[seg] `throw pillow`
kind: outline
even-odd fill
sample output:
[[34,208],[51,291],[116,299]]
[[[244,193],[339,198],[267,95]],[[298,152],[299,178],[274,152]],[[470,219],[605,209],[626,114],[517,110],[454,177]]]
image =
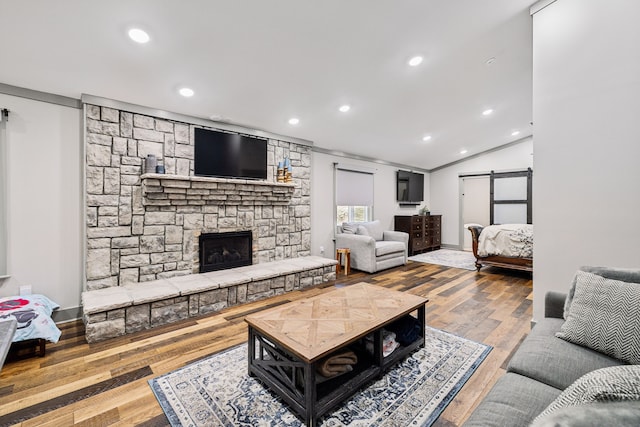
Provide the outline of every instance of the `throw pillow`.
[[535,422],[531,424],[531,427],[601,427],[605,426],[628,427],[636,427],[640,425],[640,401],[628,401],[624,402],[595,403],[587,405],[575,406],[559,409],[544,417],[535,419]]
[[369,236],[368,229],[361,225],[357,227],[357,229],[356,234],[365,236]]
[[342,232],[345,234],[356,234],[358,226],[358,224],[356,223],[343,222],[342,227]]
[[[640,284],[640,269],[628,269],[607,267],[587,266],[581,266],[579,270],[595,274],[603,277],[607,279],[611,279],[631,283],[635,283]],[[566,320],[568,315],[569,309],[574,297],[577,275],[574,275],[567,297],[565,301],[563,318]]]
[[360,224],[367,229],[368,234],[372,237],[377,241],[383,240],[383,234],[384,230],[379,220],[377,220],[370,222],[364,222]]
[[561,409],[576,406],[601,402],[640,401],[640,365],[623,365],[598,369],[582,376],[566,389],[534,420],[534,425],[549,415],[557,413]]
[[567,319],[556,336],[567,341],[592,349],[628,363],[640,364],[640,317],[637,312],[640,305],[640,285],[609,279],[590,273],[578,271],[574,296]]

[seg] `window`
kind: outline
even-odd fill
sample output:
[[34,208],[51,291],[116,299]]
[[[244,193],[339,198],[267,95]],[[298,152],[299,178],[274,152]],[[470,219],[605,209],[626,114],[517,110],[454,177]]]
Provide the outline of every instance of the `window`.
[[340,225],[344,222],[371,221],[373,217],[373,173],[359,170],[348,169],[344,166],[336,165],[336,225]]
[[372,206],[337,206],[337,226],[345,222],[353,222],[372,221]]
[[490,224],[524,223],[532,224],[532,171],[530,168],[525,171],[509,172],[496,173],[492,171],[490,177]]

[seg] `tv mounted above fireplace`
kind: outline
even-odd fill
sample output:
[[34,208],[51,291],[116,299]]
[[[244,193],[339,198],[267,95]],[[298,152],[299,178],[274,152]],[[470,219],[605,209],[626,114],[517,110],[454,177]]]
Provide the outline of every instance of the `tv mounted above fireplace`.
[[194,141],[194,175],[201,176],[258,179],[267,179],[267,140],[251,136],[199,128],[195,128]]

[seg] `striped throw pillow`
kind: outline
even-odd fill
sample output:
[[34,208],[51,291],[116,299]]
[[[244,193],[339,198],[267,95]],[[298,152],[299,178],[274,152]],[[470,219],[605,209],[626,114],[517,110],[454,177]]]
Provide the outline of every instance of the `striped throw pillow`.
[[631,364],[640,364],[640,285],[609,279],[590,273],[579,271],[577,273],[574,298],[565,322],[556,336],[562,339],[594,350]]
[[546,416],[565,408],[575,406],[606,402],[640,401],[640,365],[623,365],[598,369],[582,376],[566,389],[534,420],[533,425],[545,418]]

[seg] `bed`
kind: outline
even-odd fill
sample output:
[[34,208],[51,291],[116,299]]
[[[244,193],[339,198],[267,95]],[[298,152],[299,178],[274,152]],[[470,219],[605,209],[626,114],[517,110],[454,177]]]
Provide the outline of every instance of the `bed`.
[[17,323],[13,339],[12,350],[14,346],[18,350],[33,348],[33,353],[41,357],[45,355],[46,347],[46,340],[55,343],[59,340],[61,333],[51,317],[52,312],[60,306],[43,295],[34,294],[30,295],[4,297],[0,298],[0,320],[4,320],[15,319]]
[[468,228],[472,235],[472,248],[476,260],[475,265],[478,272],[484,266],[494,266],[504,268],[531,272],[533,268],[533,224],[505,224],[501,225],[493,225],[484,227],[472,224]]

